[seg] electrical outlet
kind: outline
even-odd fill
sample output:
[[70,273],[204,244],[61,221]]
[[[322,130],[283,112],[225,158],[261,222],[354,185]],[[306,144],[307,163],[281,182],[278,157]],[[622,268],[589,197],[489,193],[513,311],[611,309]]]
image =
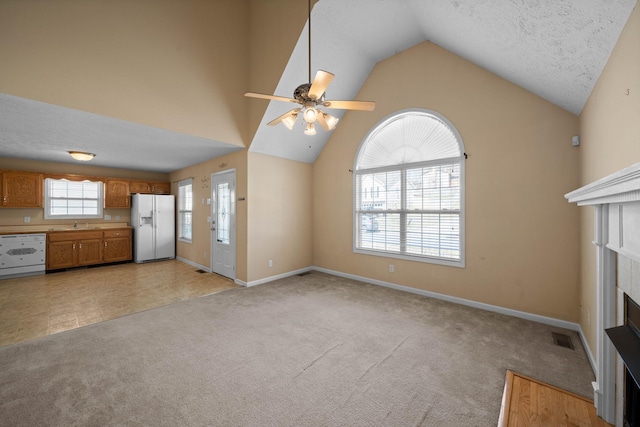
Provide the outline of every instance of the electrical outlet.
[[24,216],[23,220],[25,224],[26,223],[30,223],[30,218],[31,220],[30,216]]
[[587,326],[590,326],[591,324],[591,322],[590,309],[587,309]]
[[268,261],[268,267],[271,268],[273,267],[273,261],[274,260],[270,259]]
[[116,215],[115,220],[118,221],[121,219],[120,215]]
[[203,251],[203,259],[206,259],[207,255],[207,254],[206,250],[204,253]]
[[389,272],[393,273],[395,271],[395,267],[394,264],[389,264]]

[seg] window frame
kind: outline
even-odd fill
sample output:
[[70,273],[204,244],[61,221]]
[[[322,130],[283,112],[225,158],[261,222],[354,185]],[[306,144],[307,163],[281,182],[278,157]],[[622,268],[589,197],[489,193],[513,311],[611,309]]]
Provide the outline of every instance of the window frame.
[[[88,179],[80,180],[75,180],[51,178],[46,178],[44,181],[44,219],[47,220],[72,219],[78,220],[93,219],[102,219],[104,214],[104,206],[105,192],[104,183],[101,181],[92,181]],[[72,198],[68,197],[64,198],[56,197],[52,197],[50,189],[51,185],[50,182],[65,182],[72,183],[81,182],[79,183],[88,182],[97,185],[97,199],[81,197],[83,198]],[[52,200],[95,200],[97,205],[97,214],[78,214],[56,215],[51,213],[52,205]]]
[[[178,222],[177,220],[178,228],[178,241],[189,243],[193,242],[193,178],[189,178],[179,181],[178,186]],[[184,237],[185,214],[188,212],[191,214],[191,238]],[[186,203],[186,195],[183,195],[183,188],[190,187],[191,199],[191,209],[184,209],[182,204]]]
[[[353,253],[427,263],[461,268],[465,268],[466,241],[465,214],[465,189],[466,185],[465,168],[466,155],[462,138],[457,130],[450,121],[437,112],[430,110],[413,108],[395,112],[382,119],[372,127],[360,143],[354,159],[352,187],[353,204],[352,209],[352,222],[353,230],[352,235]],[[403,178],[406,174],[406,170],[455,163],[459,164],[460,182],[460,208],[458,212],[459,224],[459,248],[460,258],[456,259],[425,255],[421,255],[391,251],[363,248],[358,246],[362,229],[359,222],[359,215],[363,210],[358,208],[358,197],[360,189],[358,182],[359,176],[382,172],[399,171]],[[417,112],[432,116],[447,126],[454,136],[459,146],[460,156],[455,157],[441,158],[413,163],[403,163],[358,170],[358,160],[364,148],[371,138],[375,134],[387,124],[396,120],[399,116]],[[413,212],[404,204],[404,209],[396,210],[384,210],[370,209],[375,213],[400,213],[400,218],[405,217]],[[407,190],[405,183],[400,184],[405,193],[400,197],[405,198]],[[440,209],[440,214],[448,211]],[[406,240],[406,235],[399,238]]]

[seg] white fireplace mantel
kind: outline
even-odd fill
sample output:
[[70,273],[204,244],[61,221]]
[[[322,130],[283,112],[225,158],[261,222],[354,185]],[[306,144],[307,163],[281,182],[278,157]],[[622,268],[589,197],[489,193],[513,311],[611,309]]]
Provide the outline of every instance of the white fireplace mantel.
[[580,206],[605,204],[614,203],[625,203],[629,202],[640,201],[640,162],[587,185],[569,193],[565,197],[571,203],[576,203]]
[[628,167],[565,195],[570,203],[576,203],[580,206],[591,206],[595,207],[594,226],[594,238],[593,242],[596,247],[596,337],[597,343],[594,390],[594,402],[599,416],[609,423],[616,423],[616,351],[605,333],[605,329],[616,326],[616,252],[640,262],[640,162]]

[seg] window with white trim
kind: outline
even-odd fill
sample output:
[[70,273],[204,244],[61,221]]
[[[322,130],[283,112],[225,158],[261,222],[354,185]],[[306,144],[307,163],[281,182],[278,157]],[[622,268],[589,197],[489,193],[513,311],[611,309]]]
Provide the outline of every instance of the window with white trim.
[[64,179],[58,179],[46,178],[44,188],[45,204],[44,219],[85,219],[102,218],[103,214],[103,193],[104,185],[102,182],[82,181],[71,181]]
[[192,179],[186,179],[179,182],[178,203],[178,237],[180,241],[192,242],[192,212],[193,206]]
[[376,125],[363,140],[356,155],[354,167],[354,252],[462,267],[464,263],[464,151],[462,139],[453,125],[440,114],[426,110],[405,110],[389,116]]

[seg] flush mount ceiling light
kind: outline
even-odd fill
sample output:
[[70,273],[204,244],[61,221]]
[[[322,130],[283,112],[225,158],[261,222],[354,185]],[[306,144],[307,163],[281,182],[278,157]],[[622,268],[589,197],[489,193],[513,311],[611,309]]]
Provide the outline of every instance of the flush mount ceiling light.
[[[305,83],[298,86],[293,93],[293,98],[249,92],[244,95],[249,97],[297,103],[303,106],[289,111],[268,123],[269,126],[274,126],[282,122],[288,129],[292,129],[296,121],[298,114],[302,111],[303,118],[306,123],[305,135],[316,135],[315,124],[316,120],[327,132],[333,130],[336,126],[339,119],[321,110],[318,106],[334,109],[373,111],[376,103],[372,101],[331,101],[325,100],[325,91],[335,76],[327,71],[318,70],[312,83]],[[311,81],[311,0],[308,0],[308,25],[309,81]]]
[[80,161],[88,161],[92,160],[95,156],[95,155],[96,154],[77,151],[68,151],[69,155],[74,159]]

